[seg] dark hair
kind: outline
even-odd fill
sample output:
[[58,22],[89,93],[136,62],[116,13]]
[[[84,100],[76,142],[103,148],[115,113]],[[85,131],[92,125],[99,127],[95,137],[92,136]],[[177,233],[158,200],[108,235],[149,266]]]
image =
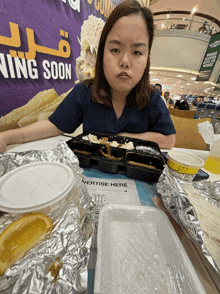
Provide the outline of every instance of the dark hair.
[[159,86],[162,91],[162,85],[158,83],[156,83],[155,82],[154,87],[157,86]]
[[189,110],[190,109],[189,104],[187,101],[183,100],[184,101],[181,101],[179,109],[182,110]]
[[174,108],[175,108],[179,109],[180,103],[181,100],[177,100],[174,106]]
[[[155,88],[160,91],[160,95],[162,96],[162,85],[158,83],[156,83],[155,85],[154,83],[154,88]],[[158,86],[160,87],[160,90],[155,87]]]
[[165,93],[164,91],[164,96],[169,96],[170,95],[168,91],[166,91]]
[[180,110],[189,110],[190,109],[189,104],[187,101],[183,100],[182,101],[178,100],[175,104],[174,108],[176,108]]
[[[149,47],[148,45],[149,55],[151,50],[154,34],[154,27],[153,16],[150,10],[146,7],[142,7],[138,1],[134,0],[126,0],[118,5],[112,12],[106,22],[103,29],[100,39],[98,49],[96,62],[95,69],[95,78],[85,81],[85,85],[92,85],[91,91],[93,100],[106,106],[112,107],[112,102],[111,98],[110,87],[106,79],[104,74],[103,65],[104,49],[107,37],[114,25],[120,18],[134,14],[139,14],[144,18],[149,36]],[[141,79],[138,84],[134,87],[128,95],[126,105],[135,106],[137,110],[141,109],[149,103],[151,95],[151,91],[156,91],[150,84],[149,70],[150,66],[150,58],[148,57],[147,64],[143,75]]]

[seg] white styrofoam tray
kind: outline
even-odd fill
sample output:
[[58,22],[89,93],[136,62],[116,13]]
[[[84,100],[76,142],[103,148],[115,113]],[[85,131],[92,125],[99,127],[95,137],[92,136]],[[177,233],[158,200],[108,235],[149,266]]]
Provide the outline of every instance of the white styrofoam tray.
[[138,206],[119,204],[107,204],[101,209],[99,217],[97,244],[98,251],[95,275],[95,279],[94,294],[132,294],[136,293],[141,294],[202,294],[206,293],[181,243],[166,214],[157,208]]

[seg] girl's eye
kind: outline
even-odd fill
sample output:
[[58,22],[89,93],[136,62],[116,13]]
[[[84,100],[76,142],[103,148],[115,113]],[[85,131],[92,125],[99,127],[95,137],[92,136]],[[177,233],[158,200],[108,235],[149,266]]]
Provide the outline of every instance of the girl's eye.
[[134,51],[134,55],[141,55],[143,54],[139,51]]
[[118,50],[120,49],[114,48],[110,50],[111,52],[118,53],[120,51]]

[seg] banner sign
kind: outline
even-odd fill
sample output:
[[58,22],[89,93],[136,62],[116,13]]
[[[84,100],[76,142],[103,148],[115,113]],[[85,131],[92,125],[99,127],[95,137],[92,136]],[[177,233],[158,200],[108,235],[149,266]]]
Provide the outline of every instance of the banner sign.
[[[58,96],[73,88],[77,79],[75,70],[76,64],[76,60],[80,55],[80,44],[81,28],[84,22],[92,15],[104,22],[115,6],[111,0],[56,0],[52,1],[38,0],[34,1],[22,0],[1,0],[0,3],[0,118],[15,109],[24,105],[39,92],[48,89],[54,89]],[[89,29],[94,31],[94,26]]]
[[219,55],[220,49],[220,33],[219,33],[212,35],[210,41],[205,55],[200,69],[200,75],[198,76],[197,77],[196,81],[208,81],[214,68]]

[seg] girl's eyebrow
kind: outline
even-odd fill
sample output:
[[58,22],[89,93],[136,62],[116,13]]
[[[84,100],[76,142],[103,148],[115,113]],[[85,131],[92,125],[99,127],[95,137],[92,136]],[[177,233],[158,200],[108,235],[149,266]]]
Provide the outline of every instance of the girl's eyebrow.
[[123,43],[118,40],[111,40],[110,39],[109,44],[114,44],[121,45]]
[[147,44],[142,42],[140,42],[132,44],[132,47],[137,47],[146,46],[147,48]]
[[[139,47],[143,46],[147,47],[147,44],[142,42],[137,42],[139,43],[134,43],[133,42],[132,47]],[[121,41],[117,40],[111,40],[110,39],[109,44],[115,44],[120,45],[123,43]]]

